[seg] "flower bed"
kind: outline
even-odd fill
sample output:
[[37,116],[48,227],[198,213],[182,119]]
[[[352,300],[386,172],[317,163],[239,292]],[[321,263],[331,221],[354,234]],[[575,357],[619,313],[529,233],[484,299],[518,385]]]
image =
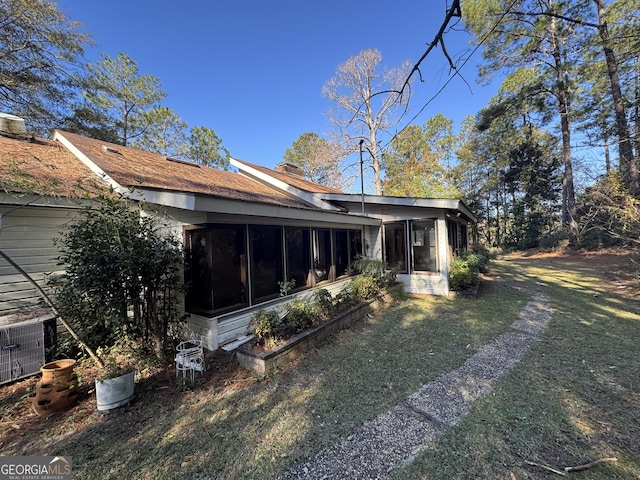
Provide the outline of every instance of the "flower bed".
[[380,295],[373,299],[365,301],[342,312],[318,326],[297,334],[271,349],[256,348],[250,343],[242,345],[236,350],[236,357],[239,363],[247,369],[262,373],[270,373],[278,369],[286,367],[305,353],[313,348],[331,335],[361,320],[367,315],[389,305],[393,299],[404,287],[401,283],[388,288]]

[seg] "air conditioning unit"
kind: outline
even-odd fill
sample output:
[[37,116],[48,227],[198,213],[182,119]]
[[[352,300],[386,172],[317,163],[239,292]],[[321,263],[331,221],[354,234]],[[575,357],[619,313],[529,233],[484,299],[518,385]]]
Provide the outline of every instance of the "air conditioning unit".
[[55,351],[57,329],[55,315],[49,314],[21,321],[17,316],[3,317],[0,321],[0,384],[14,381],[40,372],[40,367],[53,359]]

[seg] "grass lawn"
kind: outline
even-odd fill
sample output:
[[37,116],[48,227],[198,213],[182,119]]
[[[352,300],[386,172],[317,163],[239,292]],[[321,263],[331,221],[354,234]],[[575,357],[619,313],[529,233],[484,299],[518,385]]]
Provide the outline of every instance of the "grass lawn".
[[136,385],[136,400],[131,406],[106,414],[95,412],[91,368],[78,368],[84,380],[82,401],[68,412],[46,418],[35,417],[24,400],[36,378],[0,387],[0,455],[69,455],[73,459],[74,479],[166,478],[259,479],[275,478],[293,464],[313,455],[362,423],[377,416],[444,372],[457,368],[480,347],[507,330],[537,288],[549,298],[556,312],[547,330],[522,361],[489,396],[477,401],[464,421],[441,436],[433,449],[417,457],[413,464],[396,473],[396,478],[506,478],[551,478],[554,474],[526,462],[558,467],[584,464],[601,457],[617,457],[618,461],[571,474],[579,479],[640,478],[640,357],[636,343],[640,337],[640,305],[629,292],[635,289],[624,269],[617,271],[613,263],[629,261],[616,256],[599,263],[583,256],[514,256],[495,262],[478,299],[432,297],[404,299],[387,312],[340,333],[289,370],[265,378],[238,368],[228,354],[216,353],[206,374],[192,391],[180,392],[172,368],[150,372]]

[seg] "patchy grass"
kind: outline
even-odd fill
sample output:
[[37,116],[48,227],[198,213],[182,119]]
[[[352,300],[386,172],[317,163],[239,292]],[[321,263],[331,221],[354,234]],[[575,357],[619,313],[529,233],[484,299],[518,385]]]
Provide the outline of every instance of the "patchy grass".
[[218,351],[209,358],[209,369],[193,390],[181,392],[171,368],[146,372],[136,387],[136,399],[130,407],[104,414],[96,412],[90,369],[80,368],[84,381],[80,403],[67,412],[47,418],[36,418],[24,400],[35,379],[0,387],[0,454],[71,455],[76,478],[90,479],[127,478],[262,479],[275,478],[293,464],[309,457],[409,395],[444,372],[457,368],[483,345],[508,329],[532,294],[532,285],[546,292],[556,310],[549,329],[519,365],[501,383],[491,395],[476,402],[469,417],[438,440],[434,450],[419,456],[413,465],[398,473],[398,478],[549,478],[550,473],[525,464],[525,460],[557,467],[582,464],[599,457],[616,456],[620,460],[574,475],[578,478],[639,478],[640,467],[637,371],[640,366],[634,339],[640,338],[637,302],[617,288],[621,272],[610,278],[580,257],[567,261],[554,257],[514,257],[495,263],[492,275],[485,280],[479,299],[429,297],[404,300],[386,312],[337,335],[288,370],[265,378],[238,368],[230,355]]
[[609,254],[602,256],[562,256],[510,257],[493,265],[493,270],[504,277],[524,282],[535,282],[549,298],[555,311],[549,328],[520,364],[505,378],[492,394],[475,403],[469,416],[455,429],[451,429],[439,440],[436,448],[420,456],[412,465],[396,475],[397,479],[468,479],[550,478],[558,475],[526,463],[531,462],[561,470],[566,466],[583,465],[600,458],[617,457],[617,463],[606,463],[582,472],[569,474],[581,479],[638,479],[640,475],[640,384],[638,376],[640,365],[637,342],[640,337],[640,306],[627,282],[635,282],[636,274],[628,274],[630,264],[627,256]]

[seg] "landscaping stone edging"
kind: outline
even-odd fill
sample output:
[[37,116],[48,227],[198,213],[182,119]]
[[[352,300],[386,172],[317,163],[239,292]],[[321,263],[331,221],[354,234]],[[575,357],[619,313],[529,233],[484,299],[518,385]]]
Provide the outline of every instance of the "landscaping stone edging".
[[385,307],[393,301],[393,292],[404,288],[401,283],[387,289],[382,295],[350,308],[331,319],[316,327],[293,336],[282,344],[270,350],[262,350],[253,348],[250,343],[243,344],[236,349],[236,359],[244,368],[261,373],[270,373],[287,366],[320,343],[331,335],[363,319],[366,315]]

